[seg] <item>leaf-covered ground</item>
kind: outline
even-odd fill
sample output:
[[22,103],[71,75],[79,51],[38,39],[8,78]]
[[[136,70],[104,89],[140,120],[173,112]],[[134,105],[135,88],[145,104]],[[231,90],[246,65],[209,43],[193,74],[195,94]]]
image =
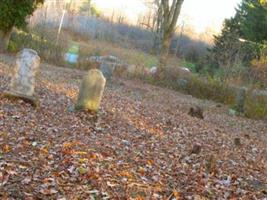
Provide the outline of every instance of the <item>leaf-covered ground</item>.
[[[137,81],[116,80],[106,88],[103,99],[101,109],[97,117],[87,113],[79,112],[72,112],[82,76],[85,72],[42,65],[36,91],[40,99],[40,107],[35,109],[22,101],[11,101],[0,96],[0,199],[56,199],[60,200],[87,199],[217,199],[267,199],[267,122],[250,120],[244,118],[228,116],[226,107],[212,102],[200,100],[169,90],[144,84]],[[10,80],[9,75],[10,67],[0,63],[0,93],[6,89]],[[190,105],[201,105],[205,110],[205,120],[193,118],[187,114]]]

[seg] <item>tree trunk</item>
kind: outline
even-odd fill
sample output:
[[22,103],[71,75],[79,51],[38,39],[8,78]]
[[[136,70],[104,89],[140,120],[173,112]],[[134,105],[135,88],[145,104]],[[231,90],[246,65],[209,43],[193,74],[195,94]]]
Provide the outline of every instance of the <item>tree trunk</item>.
[[0,30],[0,52],[5,52],[7,50],[11,34],[12,30],[11,28],[10,30],[6,31],[5,32]]
[[175,31],[175,27],[177,23],[178,17],[179,17],[181,8],[184,0],[173,0],[171,5],[169,1],[165,0],[154,0],[155,4],[158,9],[156,16],[156,36],[154,42],[154,50],[157,52],[160,48],[159,55],[159,62],[160,60],[159,67],[159,71],[163,71],[163,70],[166,65],[170,47],[172,36],[173,35]]
[[164,36],[163,37],[161,42],[162,42],[160,53],[159,64],[160,71],[162,71],[164,68],[166,66],[169,53],[170,43],[171,45],[172,34],[168,33],[165,32]]

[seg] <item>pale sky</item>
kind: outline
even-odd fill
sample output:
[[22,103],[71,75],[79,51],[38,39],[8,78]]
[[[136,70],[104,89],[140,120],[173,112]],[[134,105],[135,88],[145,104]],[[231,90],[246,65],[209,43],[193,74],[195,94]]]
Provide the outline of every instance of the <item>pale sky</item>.
[[[218,31],[220,30],[223,20],[232,16],[235,14],[235,8],[242,0],[184,0],[184,2],[178,24],[179,23],[184,22],[187,26],[192,24],[197,32],[203,32],[206,28],[210,27],[214,27]],[[111,13],[114,10],[124,14],[132,21],[136,21],[139,14],[145,13],[147,8],[142,2],[142,0],[93,0],[93,1],[97,7],[107,13]]]

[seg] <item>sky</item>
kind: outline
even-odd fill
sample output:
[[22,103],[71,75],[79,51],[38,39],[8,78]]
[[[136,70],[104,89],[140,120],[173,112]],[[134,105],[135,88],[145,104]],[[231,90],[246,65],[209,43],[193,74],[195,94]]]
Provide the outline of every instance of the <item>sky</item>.
[[[187,26],[193,26],[196,31],[200,33],[205,31],[206,29],[211,27],[217,31],[220,30],[224,19],[233,16],[235,13],[235,8],[242,0],[185,0],[182,9],[180,17],[178,22],[179,24],[183,23]],[[98,8],[108,15],[114,10],[118,12],[122,13],[133,22],[135,22],[140,14],[144,14],[147,10],[147,8],[144,4],[142,0],[92,0]]]

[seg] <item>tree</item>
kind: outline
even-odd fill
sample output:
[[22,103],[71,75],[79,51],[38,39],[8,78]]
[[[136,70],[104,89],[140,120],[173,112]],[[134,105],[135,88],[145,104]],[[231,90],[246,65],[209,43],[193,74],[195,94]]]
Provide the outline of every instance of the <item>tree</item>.
[[160,55],[160,65],[162,68],[166,62],[172,37],[175,31],[175,29],[181,9],[184,0],[171,0],[173,1],[165,0],[155,0],[154,3],[157,11],[155,17],[156,17],[155,24],[155,31],[154,48],[156,53]]
[[263,5],[267,2],[265,0],[265,2],[261,0],[243,0],[241,4],[239,6],[237,10],[237,13],[235,18],[238,19],[241,32],[241,35],[244,39],[258,43],[263,43],[264,40],[267,40],[267,8]]
[[250,42],[244,41],[241,39],[242,35],[237,18],[226,19],[223,27],[221,35],[214,37],[214,46],[211,51],[211,59],[214,65],[216,65],[212,67],[219,67],[223,70],[225,78],[228,78],[230,74],[234,72],[236,67],[244,66],[244,67],[249,65],[251,60],[257,56],[259,52],[257,45]]
[[37,7],[45,1],[43,0],[1,0],[0,3],[0,51],[6,50],[8,45],[9,40],[12,29],[14,27],[20,28],[26,25],[26,17],[32,14]]
[[101,15],[100,11],[98,10],[94,4],[92,4],[91,0],[86,0],[83,4],[80,9],[80,13],[83,14],[90,16],[92,15],[93,16],[100,17]]
[[243,66],[248,67],[251,61],[255,58],[259,58],[262,45],[261,45],[267,38],[267,11],[265,7],[261,4],[261,0],[243,0],[236,10],[236,14],[234,17],[225,20],[224,25],[222,31],[220,35],[214,37],[214,47],[210,51],[210,55],[211,61],[216,67],[220,67],[224,71],[226,78],[233,71],[235,67]]

